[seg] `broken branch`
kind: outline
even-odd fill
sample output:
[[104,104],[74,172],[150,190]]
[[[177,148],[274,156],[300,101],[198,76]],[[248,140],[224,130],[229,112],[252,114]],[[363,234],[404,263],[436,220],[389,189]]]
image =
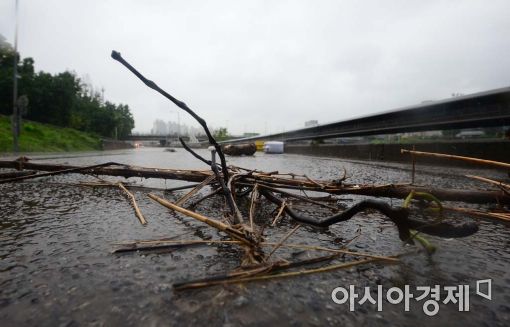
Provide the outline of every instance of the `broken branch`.
[[449,159],[467,162],[475,164],[479,164],[494,167],[510,169],[510,164],[502,162],[482,159],[462,156],[453,155],[438,153],[426,152],[406,150],[407,149],[401,149],[401,154],[409,154],[417,156],[425,156],[432,157]]
[[130,200],[135,212],[135,214],[139,220],[142,225],[146,225],[147,223],[142,213],[137,204],[136,200],[134,196],[131,192],[127,190],[121,182],[117,183],[118,187],[127,195]]

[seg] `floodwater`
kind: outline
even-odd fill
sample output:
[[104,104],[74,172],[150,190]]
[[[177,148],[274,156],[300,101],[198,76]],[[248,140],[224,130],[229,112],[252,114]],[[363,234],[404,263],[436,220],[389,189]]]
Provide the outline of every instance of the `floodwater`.
[[[439,248],[432,257],[422,253],[405,256],[398,265],[376,263],[320,274],[178,292],[172,289],[173,283],[220,274],[236,268],[242,255],[235,246],[199,246],[156,252],[111,253],[115,242],[138,239],[151,239],[181,235],[180,239],[192,240],[225,239],[223,235],[197,221],[169,211],[148,199],[146,190],[133,191],[148,222],[147,226],[140,225],[125,197],[116,189],[79,187],[75,183],[95,178],[81,175],[67,175],[11,184],[0,184],[0,326],[169,326],[180,325],[241,326],[283,325],[296,326],[388,326],[424,326],[437,325],[460,326],[510,326],[510,226],[490,221],[479,220],[480,230],[475,236],[459,239],[426,238]],[[370,183],[409,182],[410,165],[371,163],[290,155],[266,155],[258,153],[254,157],[228,158],[229,164],[269,171],[292,172],[315,178],[340,178],[346,168],[350,183]],[[360,234],[349,249],[381,255],[390,255],[417,250],[417,246],[404,245],[399,239],[395,227],[377,213],[363,213],[348,221],[320,230],[307,227],[301,228],[286,242],[337,247]],[[415,298],[423,292],[416,292],[416,286],[446,286],[469,285],[469,312],[459,312],[458,303],[439,304],[439,312],[430,318],[422,311],[423,304],[430,296],[418,302],[411,298],[408,312],[404,312],[404,304],[391,304],[384,298],[381,312],[374,303],[366,302],[349,311],[349,303],[335,304],[330,297],[333,289],[340,286],[348,289],[353,284],[362,298],[364,287],[370,287],[376,300],[377,285],[382,285],[384,290],[409,285]],[[86,165],[112,161],[141,166],[185,169],[208,168],[181,149],[173,153],[158,148],[84,154],[34,157],[37,161]],[[420,184],[456,188],[482,188],[487,187],[462,176],[468,173],[504,180],[509,178],[505,173],[486,169],[464,169],[417,165],[416,182]],[[164,192],[164,189],[187,184],[183,182],[133,178],[132,182],[154,188],[153,192],[174,201],[187,191]],[[196,210],[208,216],[221,218],[222,199],[212,198],[199,205]],[[278,227],[267,228],[265,233],[267,241],[277,241],[295,226],[286,217]],[[319,254],[281,248],[274,255],[289,260],[301,260]],[[475,293],[476,280],[491,279],[492,300],[486,299]],[[274,217],[274,206],[263,202],[256,220],[261,223]],[[338,206],[350,206],[362,197],[345,195],[338,202]],[[449,214],[447,218],[456,221],[471,221],[469,217]],[[346,255],[333,263],[357,259]],[[462,203],[447,203],[451,206],[470,206]],[[394,205],[400,205],[401,201],[387,199]],[[447,294],[441,288],[440,302]],[[487,209],[493,205],[473,206]],[[206,157],[206,150],[198,150]]]

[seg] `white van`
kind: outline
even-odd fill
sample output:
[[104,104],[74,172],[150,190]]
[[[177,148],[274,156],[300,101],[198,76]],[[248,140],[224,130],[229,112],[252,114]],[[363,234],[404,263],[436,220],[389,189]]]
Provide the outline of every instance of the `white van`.
[[268,141],[264,143],[264,152],[267,153],[280,154],[284,152],[284,142],[276,141]]

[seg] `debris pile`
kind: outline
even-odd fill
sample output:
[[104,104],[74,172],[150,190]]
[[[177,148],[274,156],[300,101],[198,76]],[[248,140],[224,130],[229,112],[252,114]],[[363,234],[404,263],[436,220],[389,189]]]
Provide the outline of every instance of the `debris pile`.
[[[174,203],[154,193],[146,194],[155,202],[169,209],[208,225],[226,235],[229,239],[203,240],[183,240],[174,238],[121,242],[114,251],[118,253],[143,250],[156,250],[164,248],[178,248],[197,244],[208,245],[226,244],[241,248],[243,254],[238,269],[218,276],[174,284],[175,289],[179,290],[231,283],[240,283],[310,274],[346,268],[373,262],[392,263],[398,262],[401,254],[390,256],[357,252],[347,249],[349,242],[338,248],[329,248],[287,242],[298,229],[304,225],[320,228],[342,223],[367,210],[376,211],[394,224],[401,241],[412,244],[418,242],[431,254],[435,248],[426,240],[425,235],[450,238],[471,236],[478,231],[478,224],[472,221],[457,225],[448,220],[447,212],[460,212],[473,216],[510,222],[510,212],[504,208],[510,203],[510,185],[478,176],[469,177],[496,186],[498,190],[456,190],[417,186],[412,183],[402,184],[370,185],[348,184],[346,173],[334,180],[316,180],[307,176],[290,173],[266,172],[227,165],[224,154],[229,151],[218,144],[210,132],[205,121],[183,103],[146,78],[114,51],[111,56],[126,67],[148,86],[160,93],[197,120],[204,129],[212,148],[210,158],[204,158],[190,148],[180,139],[182,146],[192,155],[209,166],[211,170],[177,170],[129,166],[114,162],[82,167],[34,163],[25,158],[12,161],[0,161],[0,168],[16,168],[20,174],[0,175],[0,183],[7,183],[48,176],[71,173],[128,177],[138,177],[183,180],[196,183],[170,190],[192,189]],[[373,198],[363,199],[344,210],[335,205],[338,201],[335,195],[352,194],[403,199],[403,206],[392,206],[385,201]],[[119,188],[128,198],[140,223],[147,224],[128,183],[102,181],[95,183],[82,183],[81,185]],[[290,261],[278,258],[275,254],[279,248],[292,248],[328,254],[299,261]],[[207,217],[193,210],[203,201],[212,197],[222,197],[226,206],[214,217]],[[268,228],[277,228],[284,215],[294,221],[295,227],[277,242],[267,242],[264,235]],[[441,201],[461,201],[475,203],[493,203],[499,205],[499,210],[488,212],[464,208],[445,207]],[[255,218],[260,207],[274,205],[274,215],[261,224]],[[310,269],[298,269],[305,266],[333,261],[346,256],[354,259]],[[321,211],[321,215],[313,215],[298,209],[298,204],[306,204],[309,210]],[[425,155],[416,151],[402,151],[413,156],[413,168],[415,163],[414,156]],[[429,212],[424,218],[417,218],[416,211]],[[324,196],[311,196],[305,192],[322,193]],[[510,165],[501,163],[500,168],[508,169]],[[34,171],[48,171],[38,174]]]

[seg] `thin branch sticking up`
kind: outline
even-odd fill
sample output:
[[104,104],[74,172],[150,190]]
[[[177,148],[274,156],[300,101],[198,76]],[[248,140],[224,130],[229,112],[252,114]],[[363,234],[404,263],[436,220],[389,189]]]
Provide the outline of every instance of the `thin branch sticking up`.
[[258,184],[255,184],[254,189],[253,187],[250,205],[249,213],[250,227],[253,232],[254,230],[254,220],[256,203],[258,199],[259,195],[258,190]]
[[204,158],[191,149],[184,141],[180,136],[179,139],[179,140],[184,149],[194,156],[194,157],[203,162],[209,166],[213,165],[211,161]]
[[221,187],[219,187],[214,190],[198,199],[191,203],[186,207],[191,208],[195,207],[203,201],[221,192],[222,191]]
[[274,226],[273,227],[279,222],[280,218],[284,212],[285,208],[287,205],[286,200],[284,200],[281,204],[278,212],[276,216],[273,221],[272,220],[271,226]]
[[130,200],[136,215],[142,225],[146,225],[147,223],[142,213],[137,204],[136,200],[134,196],[131,192],[127,190],[121,182],[117,183],[118,187],[127,195]]
[[114,60],[116,60],[122,64],[132,72],[136,76],[148,87],[156,91],[168,99],[180,108],[190,114],[203,128],[208,138],[210,144],[214,146],[220,158],[223,175],[225,180],[228,180],[229,176],[225,158],[220,145],[216,141],[209,130],[209,129],[205,120],[199,116],[192,110],[183,102],[175,98],[171,95],[162,89],[155,83],[152,81],[147,79],[124,59],[118,51],[112,51],[111,56]]

